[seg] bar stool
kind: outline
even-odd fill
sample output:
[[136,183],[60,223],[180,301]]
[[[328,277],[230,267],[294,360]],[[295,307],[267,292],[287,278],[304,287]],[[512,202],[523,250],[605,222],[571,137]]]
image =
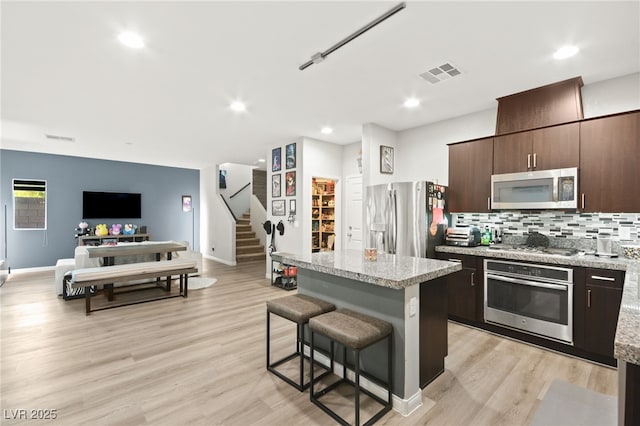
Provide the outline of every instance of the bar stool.
[[[328,302],[302,294],[298,294],[267,301],[267,334],[266,357],[267,370],[274,374],[297,389],[302,392],[309,387],[309,382],[304,383],[304,358],[309,359],[304,353],[304,326],[309,323],[309,318],[329,312],[335,309],[334,305]],[[296,352],[295,352],[277,361],[271,363],[270,346],[270,314],[274,314],[291,321],[297,323]],[[299,382],[297,383],[277,370],[276,367],[299,356]],[[326,370],[321,376],[331,373]],[[311,370],[313,371],[313,362]]]
[[[355,424],[360,425],[360,395],[361,391],[383,405],[383,408],[364,424],[369,425],[373,424],[392,408],[391,390],[392,382],[392,325],[385,321],[346,309],[341,308],[336,310],[310,319],[309,324],[311,335],[311,362],[313,366],[316,334],[320,334],[330,339],[332,357],[331,362],[333,367],[334,342],[343,345],[343,371],[341,379],[318,392],[314,393],[314,386],[320,378],[315,378],[312,368],[310,375],[310,400],[344,426],[349,424],[346,420],[322,403],[319,399],[343,383],[348,383],[354,387],[355,395]],[[383,382],[378,378],[360,372],[360,355],[361,351],[384,339],[388,339],[387,345],[388,349],[387,359],[388,364],[387,383]],[[360,388],[360,375],[374,382],[387,388],[387,402],[365,389]],[[354,364],[355,382],[347,378],[346,360],[347,348],[352,349],[354,356]]]

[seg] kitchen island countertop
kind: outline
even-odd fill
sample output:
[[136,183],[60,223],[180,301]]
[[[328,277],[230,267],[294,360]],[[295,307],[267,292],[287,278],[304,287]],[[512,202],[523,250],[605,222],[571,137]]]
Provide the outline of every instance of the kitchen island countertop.
[[342,250],[328,252],[310,253],[301,255],[279,252],[272,253],[272,259],[291,265],[302,267],[314,271],[394,289],[401,289],[438,278],[460,270],[462,266],[458,263],[425,258],[420,258],[379,253],[376,261],[365,260],[363,250]]
[[640,266],[640,262],[636,261],[631,261],[626,272],[622,298],[617,327],[614,348],[616,358],[632,364],[640,365]]

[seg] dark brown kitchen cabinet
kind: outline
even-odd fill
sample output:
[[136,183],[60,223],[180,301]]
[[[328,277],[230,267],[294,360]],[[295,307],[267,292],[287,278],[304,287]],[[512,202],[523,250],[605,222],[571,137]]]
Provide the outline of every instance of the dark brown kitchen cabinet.
[[446,253],[437,253],[437,258],[441,260],[453,261],[462,263],[462,270],[446,276],[448,297],[448,314],[451,319],[461,319],[475,322],[483,319],[482,311],[483,293],[483,286],[482,273],[477,266],[478,262],[482,263],[482,259],[474,256]]
[[575,167],[579,167],[579,156],[580,128],[578,122],[549,127],[494,137],[494,144],[493,173],[498,174],[524,172],[528,171]]
[[592,353],[612,358],[614,354],[614,340],[621,300],[624,275],[623,271],[617,271],[586,268],[585,272],[584,301],[584,349]]
[[490,212],[491,178],[493,166],[493,137],[449,145],[449,212]]
[[580,162],[579,183],[581,195],[580,208],[586,212],[637,212],[640,204],[640,110],[630,113],[622,114],[584,121],[580,123]]

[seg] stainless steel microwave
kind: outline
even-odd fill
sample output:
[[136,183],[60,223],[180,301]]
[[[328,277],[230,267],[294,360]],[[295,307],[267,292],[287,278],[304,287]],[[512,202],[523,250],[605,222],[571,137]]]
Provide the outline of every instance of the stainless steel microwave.
[[577,199],[578,195],[578,168],[565,168],[561,169],[544,170],[527,172],[492,175],[491,180],[491,191],[492,209],[577,209],[578,205]]

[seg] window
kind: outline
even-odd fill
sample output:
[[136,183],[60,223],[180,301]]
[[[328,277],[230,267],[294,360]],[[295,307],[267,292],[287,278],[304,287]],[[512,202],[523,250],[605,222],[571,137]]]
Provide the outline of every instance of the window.
[[14,229],[18,230],[23,229],[41,230],[46,229],[47,222],[46,189],[46,181],[38,180],[13,179],[13,185]]

